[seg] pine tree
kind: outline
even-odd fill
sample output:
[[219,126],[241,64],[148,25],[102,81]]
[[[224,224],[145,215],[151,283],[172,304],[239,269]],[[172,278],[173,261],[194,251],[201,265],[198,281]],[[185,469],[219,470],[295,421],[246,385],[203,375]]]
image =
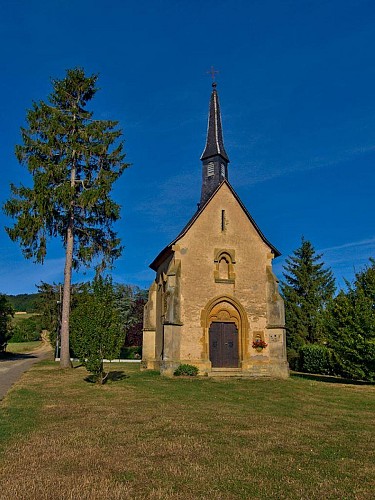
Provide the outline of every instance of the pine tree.
[[120,241],[111,226],[120,217],[120,206],[111,199],[110,194],[113,183],[119,178],[128,165],[124,162],[123,143],[120,139],[122,133],[117,127],[118,122],[106,120],[93,120],[93,113],[86,109],[86,105],[96,94],[97,75],[86,76],[82,68],[68,70],[65,79],[53,81],[53,89],[48,102],[35,103],[27,113],[27,128],[21,128],[23,144],[16,146],[16,155],[19,162],[27,167],[33,178],[33,187],[11,185],[12,196],[4,205],[5,213],[17,219],[13,228],[6,228],[11,240],[20,242],[25,257],[43,263],[47,252],[47,243],[51,237],[60,237],[65,249],[64,286],[63,292],[61,338],[61,368],[71,367],[69,348],[69,321],[72,268],[77,269],[82,265],[88,266],[95,261],[97,268],[103,268],[120,255],[121,251]]
[[284,276],[285,280],[281,285],[281,289],[285,302],[287,337],[287,347],[298,352],[305,343],[315,343],[321,340],[322,334],[323,312],[328,302],[333,296],[335,289],[335,282],[331,269],[324,269],[324,264],[321,260],[322,255],[316,253],[314,248],[310,241],[306,240],[302,237],[301,245],[286,261]]
[[341,291],[329,306],[326,315],[326,327],[329,338],[329,345],[334,352],[337,363],[338,374],[351,378],[375,381],[375,260],[370,258],[370,265],[360,272],[356,273],[353,285],[347,283],[347,292]]

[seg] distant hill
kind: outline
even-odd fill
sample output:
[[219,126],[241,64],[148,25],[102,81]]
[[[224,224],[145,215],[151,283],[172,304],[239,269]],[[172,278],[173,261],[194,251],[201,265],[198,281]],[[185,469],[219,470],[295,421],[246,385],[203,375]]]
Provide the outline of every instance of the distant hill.
[[16,312],[24,311],[28,313],[37,312],[38,308],[37,301],[38,303],[39,293],[35,293],[33,294],[27,294],[9,295],[5,295],[13,307]]

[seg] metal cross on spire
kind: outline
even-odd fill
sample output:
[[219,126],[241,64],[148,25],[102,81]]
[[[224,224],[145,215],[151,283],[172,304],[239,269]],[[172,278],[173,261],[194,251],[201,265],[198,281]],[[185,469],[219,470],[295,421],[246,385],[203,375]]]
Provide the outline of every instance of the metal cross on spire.
[[212,86],[215,87],[217,85],[215,80],[216,76],[219,72],[219,71],[214,69],[214,66],[211,66],[210,70],[206,72],[208,73],[206,74],[210,74],[212,79]]

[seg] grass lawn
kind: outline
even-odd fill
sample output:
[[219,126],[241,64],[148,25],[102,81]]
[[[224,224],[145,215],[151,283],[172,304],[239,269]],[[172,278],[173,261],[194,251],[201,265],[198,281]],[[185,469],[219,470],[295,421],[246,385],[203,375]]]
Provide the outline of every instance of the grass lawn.
[[374,440],[375,386],[328,383],[295,377],[287,381],[257,380],[164,379],[154,372],[140,372],[138,365],[112,365],[113,379],[103,387],[85,382],[86,373],[83,367],[61,372],[53,362],[47,361],[37,365],[23,377],[0,406],[0,498],[34,499],[251,499],[255,498],[300,499],[374,499]]
[[7,353],[20,354],[28,353],[33,351],[41,346],[44,343],[41,341],[33,341],[31,342],[27,342],[11,343],[13,342],[8,343],[7,348]]
[[40,316],[40,313],[25,313],[23,314],[15,314],[12,320],[13,325],[15,325],[19,322],[23,320],[28,319],[35,316]]

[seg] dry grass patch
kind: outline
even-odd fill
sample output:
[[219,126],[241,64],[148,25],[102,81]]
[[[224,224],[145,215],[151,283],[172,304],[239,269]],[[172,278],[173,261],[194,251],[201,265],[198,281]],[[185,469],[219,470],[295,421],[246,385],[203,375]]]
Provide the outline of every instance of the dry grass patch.
[[39,348],[43,345],[43,341],[33,341],[31,342],[23,342],[11,343],[13,342],[8,343],[7,349],[7,353],[19,354],[23,354],[32,352]]
[[84,382],[85,372],[82,368],[62,372],[52,363],[44,362],[28,372],[3,403],[0,429],[5,446],[0,469],[1,498],[68,499],[72,498],[191,499],[283,498],[287,499],[356,498],[373,498],[372,470],[374,466],[373,437],[373,416],[375,408],[375,387],[332,384],[294,378],[287,381],[244,380],[217,381],[193,379],[174,380],[165,379],[152,372],[140,373],[138,367],[126,365],[125,372],[129,377],[100,387]]

